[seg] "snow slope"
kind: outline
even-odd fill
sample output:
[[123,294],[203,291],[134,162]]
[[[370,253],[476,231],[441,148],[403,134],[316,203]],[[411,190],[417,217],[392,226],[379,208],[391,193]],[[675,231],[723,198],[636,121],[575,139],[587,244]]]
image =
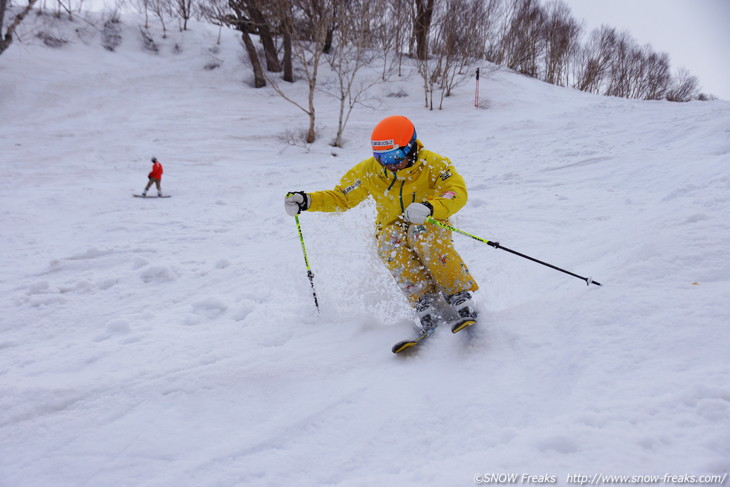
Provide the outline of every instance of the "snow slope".
[[[730,465],[730,102],[676,104],[597,97],[500,71],[481,79],[484,110],[473,108],[473,83],[458,89],[443,111],[424,110],[417,76],[376,87],[370,105],[354,111],[343,150],[329,146],[337,124],[337,103],[320,92],[317,99],[320,140],[308,147],[286,144],[287,134],[304,128],[306,116],[268,89],[253,90],[236,33],[223,31],[222,45],[216,46],[217,29],[200,24],[162,40],[157,31],[158,55],[142,49],[135,17],[123,17],[123,44],[113,53],[102,48],[98,32],[86,22],[56,23],[39,17],[25,27],[25,38],[0,57],[0,224],[3,228],[0,319],[0,486],[468,486],[490,474],[549,475],[562,486],[571,474],[665,475],[726,475]],[[397,113],[412,117],[425,146],[452,159],[469,184],[470,202],[452,221],[459,228],[602,282],[600,288],[457,235],[454,242],[482,287],[476,296],[483,320],[470,335],[440,330],[416,355],[392,356],[390,345],[410,335],[413,317],[372,250],[372,204],[344,214],[302,214],[301,220],[322,311],[316,315],[294,222],[282,210],[285,191],[331,188],[348,168],[367,156],[369,131],[383,116]],[[152,154],[164,164],[163,190],[174,196],[164,201],[131,198],[144,187]],[[44,20],[70,41],[60,49],[47,48],[31,33]],[[304,82],[287,88],[304,100]]]

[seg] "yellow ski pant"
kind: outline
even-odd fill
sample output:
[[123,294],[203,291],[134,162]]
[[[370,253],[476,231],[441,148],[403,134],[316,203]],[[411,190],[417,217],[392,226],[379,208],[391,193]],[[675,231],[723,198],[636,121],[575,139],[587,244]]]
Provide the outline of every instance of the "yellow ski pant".
[[427,293],[443,292],[445,296],[464,291],[476,291],[478,286],[453,245],[451,231],[432,224],[424,225],[410,224],[399,221],[383,227],[376,236],[379,256],[411,303],[416,303],[420,297]]

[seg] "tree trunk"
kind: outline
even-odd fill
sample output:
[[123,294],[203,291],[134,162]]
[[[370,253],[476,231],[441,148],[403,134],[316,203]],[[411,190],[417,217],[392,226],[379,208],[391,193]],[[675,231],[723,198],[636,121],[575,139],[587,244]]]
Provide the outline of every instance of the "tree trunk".
[[3,38],[4,15],[6,10],[7,0],[0,0],[0,42],[2,42]]
[[331,52],[332,45],[333,41],[334,32],[334,28],[335,27],[331,26],[327,29],[327,31],[323,48],[323,53],[328,54]]
[[2,22],[7,4],[7,0],[0,0],[0,55],[12,44],[14,32],[17,27],[33,7],[37,0],[29,0],[29,2],[25,9],[18,14],[8,28],[3,37],[2,30]]
[[258,7],[256,0],[249,0],[246,4],[249,15],[255,27],[255,31],[259,36],[264,48],[268,71],[273,72],[279,72],[283,70],[278,59],[277,51],[269,25],[261,11]]
[[239,24],[242,35],[242,39],[251,62],[254,74],[254,87],[259,88],[266,86],[266,82],[262,66],[257,53],[256,48],[250,36],[248,27],[245,20]]
[[416,10],[416,16],[414,20],[414,32],[416,43],[416,58],[419,60],[426,60],[429,54],[428,41],[430,26],[433,12],[434,0],[415,0]]
[[319,66],[315,65],[313,71],[313,75],[310,79],[309,84],[309,91],[308,102],[309,112],[308,110],[309,118],[309,127],[306,142],[310,144],[315,142],[316,138],[315,123],[315,110],[314,99],[317,75],[318,67]]
[[283,46],[284,50],[283,59],[284,68],[283,79],[288,82],[294,82],[293,73],[292,46],[292,40],[291,33],[287,30],[285,30],[283,36]]
[[292,42],[293,30],[293,23],[292,19],[291,4],[285,5],[280,12],[283,49],[283,79],[288,82],[294,82],[293,71]]
[[334,31],[336,27],[336,23],[334,19],[338,18],[337,17],[338,7],[338,3],[334,2],[332,7],[333,11],[332,15],[333,19],[329,25],[327,29],[323,49],[323,53],[330,54],[334,37]]

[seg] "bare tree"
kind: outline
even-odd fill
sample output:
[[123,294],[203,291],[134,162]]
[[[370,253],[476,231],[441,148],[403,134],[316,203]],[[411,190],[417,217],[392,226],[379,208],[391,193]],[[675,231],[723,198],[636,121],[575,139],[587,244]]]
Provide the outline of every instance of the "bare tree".
[[580,46],[579,39],[581,27],[571,15],[569,7],[562,0],[558,0],[547,3],[545,23],[542,30],[545,44],[545,64],[544,81],[553,84],[564,86],[568,85],[568,69],[570,60],[574,58]]
[[2,54],[13,42],[15,31],[26,16],[32,9],[37,0],[29,0],[28,4],[21,12],[17,14],[3,34],[4,19],[7,6],[7,0],[0,0],[0,54]]
[[641,47],[632,40],[628,56],[627,91],[624,97],[628,98],[639,99],[643,99],[646,89],[646,61],[645,57],[647,50]]
[[183,31],[187,30],[187,24],[188,20],[192,17],[193,9],[193,4],[192,0],[174,0],[174,10],[178,15],[181,21],[181,26],[180,30]]
[[355,9],[359,8],[357,0],[343,0],[345,1],[332,0],[332,7],[333,12],[332,17],[333,19],[327,27],[323,48],[322,47],[323,53],[328,54],[331,52],[332,46],[334,39],[334,33],[337,27],[338,11],[344,11],[346,6],[348,11],[352,11],[354,6]]
[[413,31],[416,44],[416,58],[421,61],[427,60],[428,56],[429,36],[434,8],[434,0],[414,0],[415,10],[415,16],[413,22]]
[[63,10],[68,14],[69,21],[73,18],[73,8],[71,0],[66,3],[64,0],[56,0],[56,10],[55,17],[60,19]]
[[[254,86],[258,88],[267,86],[267,78],[264,74],[263,66],[257,49],[252,36],[258,36],[262,46],[268,72],[283,72],[283,80],[293,82],[292,54],[292,39],[295,34],[295,22],[292,11],[292,2],[288,0],[205,0],[208,2],[201,9],[204,16],[218,25],[229,25],[242,33],[242,41],[254,73]],[[280,33],[282,37],[283,54],[283,68],[279,58],[275,33]]]
[[578,72],[575,87],[582,91],[594,93],[598,94],[610,68],[612,60],[614,47],[617,41],[617,34],[615,29],[604,25],[599,28],[592,31],[588,42],[581,50],[579,61]]
[[251,21],[250,25],[254,33],[258,34],[260,41],[264,48],[264,52],[267,64],[268,71],[273,72],[279,72],[283,70],[279,61],[275,42],[272,34],[273,26],[278,20],[275,9],[270,9],[264,14],[262,8],[268,6],[268,2],[263,2],[260,0],[233,0],[240,4],[240,7],[247,12],[248,17]]
[[251,22],[247,15],[240,2],[229,1],[229,6],[232,12],[224,14],[220,17],[220,21],[230,26],[241,32],[241,39],[251,64],[254,76],[254,87],[259,88],[266,86],[266,77],[254,43],[251,37]]
[[467,81],[469,71],[467,67],[475,61],[484,57],[484,49],[487,31],[485,27],[489,22],[488,17],[490,13],[488,9],[489,3],[482,0],[449,0],[447,4],[447,10],[444,12],[440,45],[434,48],[444,58],[439,85],[440,91],[439,109],[443,108],[444,98],[450,96],[453,89]]
[[274,3],[274,10],[279,21],[282,34],[283,54],[283,80],[289,82],[294,82],[293,67],[293,49],[292,45],[294,33],[294,24],[292,8],[287,0],[277,0]]
[[478,58],[483,57],[487,31],[482,27],[489,21],[485,18],[489,15],[488,4],[480,0],[445,0],[435,8],[431,30],[429,49],[430,54],[427,59],[418,61],[419,73],[423,79],[425,106],[432,110],[434,106],[434,93],[440,91],[439,109],[443,108],[444,98],[450,95],[453,88],[467,79],[468,73],[466,67]]
[[135,4],[137,10],[144,14],[145,21],[144,24],[144,29],[149,29],[149,17],[150,5],[149,7],[150,0],[138,0]]
[[496,64],[501,66],[505,64],[508,43],[507,38],[509,30],[509,22],[514,13],[516,6],[515,1],[504,1],[500,0],[497,8],[496,15],[498,19],[488,39],[487,56],[488,60]]
[[440,77],[442,65],[441,66],[442,57],[438,57],[434,59],[428,58],[424,60],[419,60],[417,64],[419,74],[421,77],[423,82],[424,96],[424,107],[433,110],[433,98],[437,81]]
[[313,143],[316,139],[316,113],[314,101],[317,85],[320,65],[327,36],[327,30],[334,20],[334,10],[331,0],[291,0],[293,18],[299,20],[302,28],[300,32],[306,32],[307,36],[292,35],[292,55],[299,63],[306,79],[308,86],[307,104],[298,102],[288,95],[272,77],[267,75],[267,79],[276,92],[283,98],[297,107],[309,116],[309,125],[306,137],[306,143]]
[[362,69],[371,67],[376,59],[383,58],[370,47],[374,44],[373,33],[371,27],[372,19],[379,15],[385,7],[385,0],[366,0],[351,2],[347,11],[340,9],[335,11],[334,23],[337,27],[333,32],[332,42],[334,51],[326,58],[337,78],[336,97],[340,103],[337,134],[332,145],[341,148],[343,140],[343,134],[351,113],[355,106],[363,100],[368,90],[380,81],[380,76],[372,76],[368,79],[362,75]]
[[671,79],[669,57],[665,52],[660,54],[653,52],[646,54],[646,71],[645,75],[646,89],[644,99],[651,100],[660,100],[665,98]]
[[699,84],[698,79],[694,76],[685,68],[680,68],[677,73],[672,83],[671,87],[667,92],[666,98],[668,101],[679,102],[687,102],[699,96]]
[[370,26],[372,47],[381,49],[383,56],[382,80],[385,80],[393,64],[389,58],[391,54],[397,58],[398,64],[398,75],[402,75],[402,60],[405,46],[412,35],[405,26],[409,26],[413,18],[411,11],[413,7],[412,0],[385,0],[377,3],[382,6],[375,20]]
[[504,57],[504,63],[508,68],[533,77],[538,77],[538,67],[540,59],[544,51],[544,45],[542,32],[545,20],[545,14],[538,0],[512,0],[514,5],[509,23],[509,27],[502,40]]
[[148,4],[151,10],[157,17],[160,21],[163,29],[163,39],[167,39],[167,29],[165,20],[167,15],[170,15],[171,11],[171,7],[170,0],[150,0]]
[[[217,44],[220,44],[222,27],[229,24],[225,20],[225,18],[229,13],[228,5],[226,0],[206,0],[205,2],[201,1],[198,5],[199,10],[202,17],[214,25],[219,26],[219,32]],[[138,0],[145,2],[150,0]]]
[[[628,98],[631,92],[631,74],[634,64],[637,60],[633,57],[636,50],[635,42],[627,31],[623,31],[617,35],[612,53],[609,72],[609,83],[605,90],[604,95]],[[640,59],[637,64],[641,64]]]
[[484,0],[486,15],[483,21],[482,28],[484,31],[485,40],[484,53],[486,59],[491,62],[498,64],[497,59],[500,55],[501,38],[504,34],[504,27],[506,23],[502,20],[506,17],[504,13],[506,7],[503,0]]

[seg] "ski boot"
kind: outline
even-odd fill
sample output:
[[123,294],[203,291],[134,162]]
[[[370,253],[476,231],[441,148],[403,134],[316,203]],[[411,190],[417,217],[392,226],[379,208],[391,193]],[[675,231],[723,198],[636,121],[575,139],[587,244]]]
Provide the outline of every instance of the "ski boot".
[[436,306],[434,304],[434,297],[428,294],[426,294],[420,298],[416,305],[416,312],[419,319],[420,329],[419,331],[423,334],[432,334],[435,330],[437,326]]
[[456,333],[472,325],[476,324],[477,313],[471,295],[468,291],[462,291],[446,297],[446,300],[459,317],[452,327],[452,333]]

